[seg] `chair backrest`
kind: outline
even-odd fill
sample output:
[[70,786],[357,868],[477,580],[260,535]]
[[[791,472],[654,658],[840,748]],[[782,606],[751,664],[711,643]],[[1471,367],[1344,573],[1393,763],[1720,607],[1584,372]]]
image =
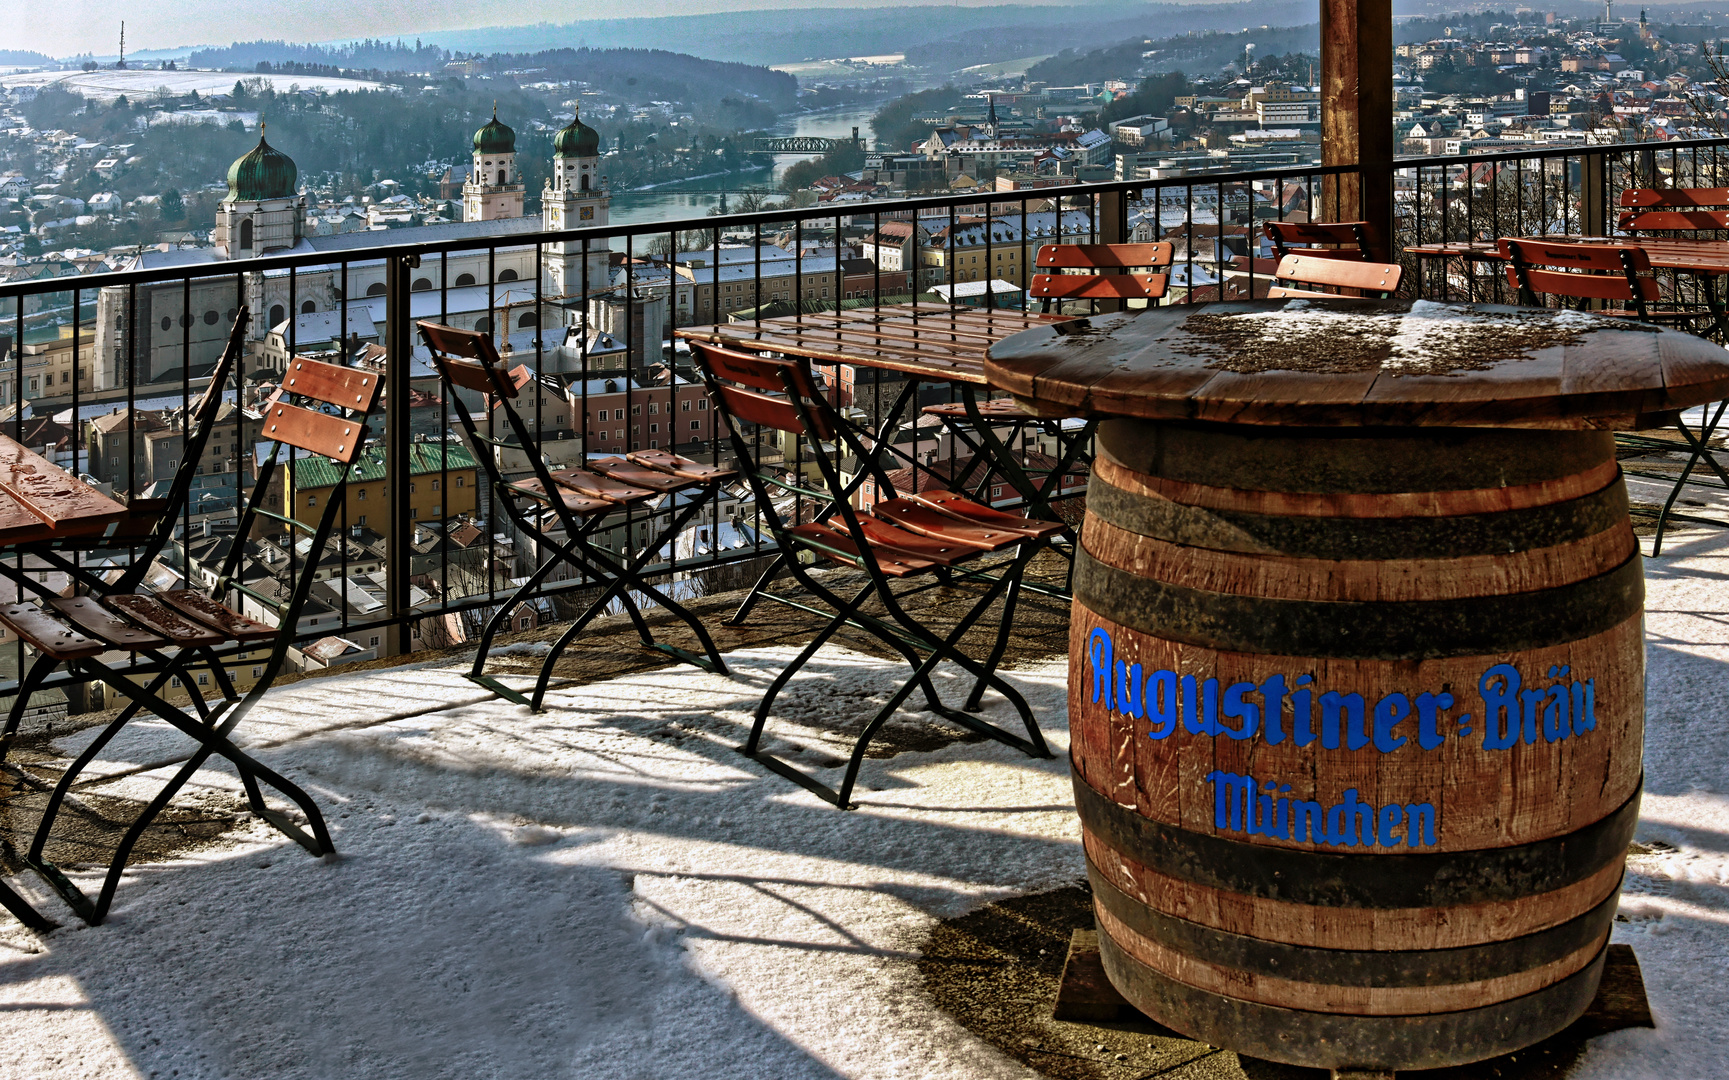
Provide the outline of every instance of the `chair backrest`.
[[1320,289],[1353,290],[1356,295],[1388,297],[1397,289],[1402,277],[1402,267],[1396,264],[1351,261],[1315,255],[1307,251],[1285,255],[1280,261],[1273,276],[1279,281],[1289,281],[1304,285],[1321,287],[1317,289],[1294,289],[1275,286],[1267,293],[1271,298],[1312,295],[1328,295]]
[[[711,395],[724,416],[799,435],[809,434],[821,440],[833,439],[835,429],[828,406],[805,359],[778,359],[695,341],[690,344],[693,360],[708,375]],[[804,400],[802,409],[792,401],[793,394]]]
[[1652,231],[1715,231],[1729,229],[1729,188],[1641,188],[1623,190],[1619,203],[1624,209],[1618,218],[1618,228],[1629,232]]
[[1534,296],[1551,295],[1582,300],[1601,300],[1631,303],[1643,314],[1645,303],[1658,301],[1659,293],[1648,256],[1637,246],[1586,242],[1549,241],[1501,238],[1500,250],[1509,261],[1507,273],[1509,284]]
[[[381,374],[374,370],[349,368],[298,357],[291,357],[276,394],[267,402],[263,411],[262,436],[348,465],[356,461],[364,441],[366,420],[376,404],[381,386]],[[319,405],[331,405],[359,416],[342,416],[322,410]],[[296,404],[296,398],[307,404]]]
[[1291,252],[1293,245],[1305,245],[1301,252],[1312,257],[1348,260],[1368,260],[1365,221],[1328,223],[1268,221],[1264,223],[1264,232],[1273,244],[1276,256],[1282,258]]
[[[1173,261],[1174,249],[1170,242],[1132,244],[1054,244],[1041,246],[1036,256],[1036,267],[1060,271],[1054,274],[1035,274],[1027,295],[1044,300],[1046,305],[1055,300],[1116,300],[1139,299],[1155,301],[1165,296],[1169,285],[1168,269]],[[1110,273],[1067,273],[1084,270],[1105,271]],[[1136,269],[1153,272],[1130,273]]]
[[429,321],[419,321],[415,324],[432,355],[434,366],[453,385],[483,393],[512,398],[516,396],[519,388],[503,372],[503,363],[489,334],[478,331],[464,330]]

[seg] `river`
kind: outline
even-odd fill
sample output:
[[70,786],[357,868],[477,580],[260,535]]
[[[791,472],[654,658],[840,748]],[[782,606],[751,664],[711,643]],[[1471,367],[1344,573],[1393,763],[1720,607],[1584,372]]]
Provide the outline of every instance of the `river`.
[[[785,169],[794,162],[808,159],[812,155],[775,155],[772,169],[682,181],[650,191],[613,192],[609,215],[612,224],[630,224],[706,216],[720,201],[720,193],[775,187]],[[850,138],[856,126],[862,138],[871,140],[870,120],[879,106],[871,105],[784,117],[773,129],[775,135]]]

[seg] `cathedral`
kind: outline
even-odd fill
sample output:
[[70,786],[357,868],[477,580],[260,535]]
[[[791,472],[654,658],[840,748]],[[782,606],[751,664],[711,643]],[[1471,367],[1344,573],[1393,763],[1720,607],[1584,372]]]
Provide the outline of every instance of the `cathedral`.
[[[542,191],[539,217],[524,216],[525,187],[516,162],[515,132],[495,112],[472,139],[472,169],[461,191],[461,221],[331,236],[305,236],[308,200],[292,158],[268,142],[261,126],[259,143],[230,166],[209,249],[141,252],[128,269],[186,267],[281,254],[326,253],[331,261],[299,270],[244,271],[238,279],[212,265],[207,278],[101,291],[98,299],[93,376],[96,390],[197,375],[220,355],[242,292],[254,315],[250,334],[260,341],[289,318],[336,310],[347,296],[351,318],[383,320],[385,262],[364,255],[369,246],[496,241],[516,235],[607,225],[610,198],[599,172],[599,134],[576,117],[554,135],[550,176]],[[565,309],[580,309],[611,290],[610,250],[604,240],[542,243],[540,305],[533,304],[536,251],[534,245],[427,255],[412,279],[412,317],[440,316],[459,326],[491,332],[500,306],[511,327],[530,336],[564,322]]]

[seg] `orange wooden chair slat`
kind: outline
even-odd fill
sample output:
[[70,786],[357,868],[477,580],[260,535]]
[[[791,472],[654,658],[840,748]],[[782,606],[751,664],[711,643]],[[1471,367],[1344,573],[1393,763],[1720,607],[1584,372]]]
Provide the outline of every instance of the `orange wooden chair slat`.
[[1329,223],[1268,221],[1264,223],[1263,230],[1274,246],[1276,257],[1282,258],[1291,252],[1293,245],[1304,245],[1300,253],[1313,257],[1343,260],[1367,260],[1365,222],[1360,221]]
[[1052,302],[1090,300],[1145,300],[1152,304],[1167,295],[1169,280],[1168,273],[1125,273],[1129,270],[1166,269],[1172,264],[1174,248],[1169,242],[1134,244],[1062,244],[1044,245],[1039,249],[1035,261],[1038,267],[1052,269],[1110,271],[1106,273],[1067,273],[1035,275],[1028,288],[1028,295],[1043,300],[1043,311],[1049,311]]
[[[1399,265],[1319,257],[1307,251],[1286,255],[1281,259],[1274,276],[1277,281],[1292,281],[1304,285],[1343,290],[1352,290],[1361,295],[1391,295],[1398,287],[1404,270]],[[1270,298],[1328,295],[1317,288],[1295,289],[1276,285],[1267,292]]]

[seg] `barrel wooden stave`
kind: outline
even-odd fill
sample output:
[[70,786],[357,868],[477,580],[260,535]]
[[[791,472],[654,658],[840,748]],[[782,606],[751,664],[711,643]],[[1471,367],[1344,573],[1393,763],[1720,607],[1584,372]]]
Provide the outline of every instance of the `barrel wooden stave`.
[[[1462,1063],[1536,1041],[1571,1021],[1593,992],[1637,807],[1643,727],[1642,578],[1610,435],[1602,432],[1458,431],[1327,433],[1112,420],[1103,424],[1076,573],[1070,690],[1071,748],[1085,843],[1118,988],[1157,1019],[1214,1043],[1302,1065],[1407,1068]],[[1595,728],[1488,751],[1463,722],[1434,749],[1415,747],[1415,716],[1392,728],[1406,742],[1385,752],[1297,746],[1294,706],[1277,743],[1263,724],[1249,740],[1177,730],[1152,740],[1150,719],[1115,710],[1093,678],[1095,629],[1109,634],[1113,664],[1262,688],[1273,675],[1312,675],[1314,688],[1361,694],[1368,708],[1391,692],[1435,691],[1478,704],[1479,678],[1497,663],[1568,688],[1567,671],[1592,679]],[[1276,781],[1284,797],[1327,805],[1345,791],[1371,807],[1433,805],[1437,835],[1405,859],[1438,859],[1476,886],[1435,885],[1436,903],[1385,904],[1350,887],[1293,900],[1289,878],[1395,880],[1400,861],[1384,843],[1366,849],[1220,827],[1222,804],[1207,777]],[[1229,1014],[1290,1023],[1315,1035],[1305,1048],[1209,1027]],[[1220,876],[1218,865],[1254,866],[1272,858],[1273,878]],[[1343,983],[1325,981],[1341,955],[1359,964]],[[1379,1059],[1361,1058],[1378,1037],[1393,1040]],[[1114,843],[1095,833],[1115,813]],[[1121,813],[1145,822],[1130,840]],[[1446,970],[1410,985],[1411,970]]]

